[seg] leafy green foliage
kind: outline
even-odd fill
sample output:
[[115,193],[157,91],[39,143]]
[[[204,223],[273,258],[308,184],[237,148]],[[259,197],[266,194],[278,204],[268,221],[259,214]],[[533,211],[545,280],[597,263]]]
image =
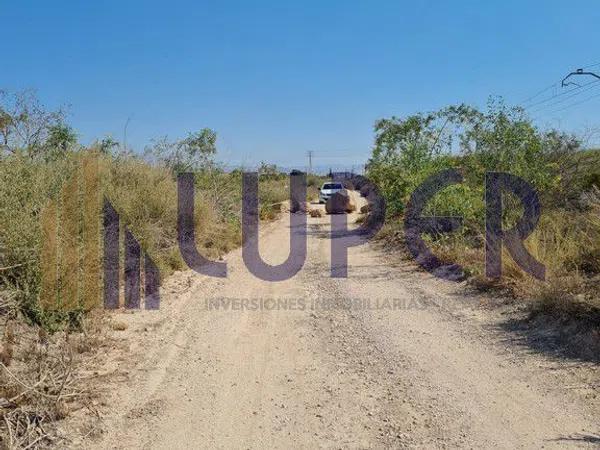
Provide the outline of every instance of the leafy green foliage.
[[535,128],[520,108],[509,108],[498,102],[491,101],[485,113],[465,105],[451,106],[426,115],[418,114],[402,119],[395,117],[378,121],[375,125],[375,146],[367,168],[367,176],[378,185],[386,199],[390,216],[400,214],[414,189],[427,177],[444,169],[455,168],[461,171],[466,179],[464,185],[450,187],[436,197],[429,207],[435,211],[462,215],[467,221],[481,222],[483,218],[483,189],[486,171],[502,171],[509,172],[528,181],[540,192],[557,197],[560,190],[564,188],[561,162],[579,150],[579,144],[575,138],[553,131],[543,132]]
[[59,124],[53,125],[48,128],[48,136],[44,146],[47,150],[45,153],[46,157],[55,158],[59,157],[65,154],[69,148],[77,144],[77,135],[70,126],[60,122]]
[[113,149],[119,146],[119,143],[111,137],[110,136],[106,136],[98,143],[97,143],[95,147],[97,148],[99,152],[105,155],[108,155],[112,153]]
[[204,128],[198,132],[189,133],[187,137],[183,139],[175,141],[171,141],[166,137],[155,140],[152,146],[146,149],[146,155],[159,163],[168,167],[175,173],[180,173],[209,168],[213,163],[213,158],[217,151],[216,144],[217,137],[216,132],[208,128]]
[[[399,239],[401,223],[398,219],[413,191],[428,176],[444,169],[453,168],[462,173],[465,182],[445,188],[429,201],[425,214],[463,216],[463,227],[457,232],[435,236],[424,236],[433,251],[442,261],[461,264],[467,273],[483,286],[489,285],[483,276],[484,267],[485,217],[485,176],[488,171],[501,171],[517,175],[534,186],[542,202],[542,216],[535,230],[525,243],[529,251],[546,265],[547,282],[539,282],[526,275],[508,256],[503,259],[503,286],[510,288],[515,295],[539,300],[539,304],[564,305],[579,302],[598,308],[600,267],[600,222],[597,215],[600,210],[600,152],[596,150],[582,150],[580,142],[576,137],[554,130],[539,130],[520,108],[510,108],[497,101],[490,101],[486,110],[482,111],[466,105],[450,106],[433,113],[379,120],[375,125],[375,145],[367,169],[367,176],[378,185],[386,200],[389,216],[381,235],[388,239]],[[503,199],[505,228],[510,227],[522,213],[522,205],[508,193]]]

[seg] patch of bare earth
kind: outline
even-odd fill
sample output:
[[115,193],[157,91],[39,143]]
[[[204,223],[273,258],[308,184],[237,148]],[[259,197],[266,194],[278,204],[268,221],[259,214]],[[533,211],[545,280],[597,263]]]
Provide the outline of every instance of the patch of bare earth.
[[[164,285],[160,311],[115,312],[112,318],[124,324],[110,331],[112,341],[121,343],[106,349],[102,371],[91,381],[107,395],[98,412],[97,431],[85,439],[73,432],[68,446],[74,448],[404,448],[485,448],[596,447],[600,442],[598,383],[600,374],[595,363],[561,357],[532,346],[504,325],[516,314],[513,308],[488,308],[493,299],[471,291],[465,284],[441,281],[367,244],[349,249],[349,279],[330,279],[329,216],[309,217],[308,256],[304,269],[288,281],[273,283],[258,280],[245,269],[239,249],[227,255],[228,277],[220,280],[188,272],[177,273]],[[288,252],[289,220],[287,215],[262,229],[261,254],[271,265],[284,261]],[[79,420],[76,414],[65,422],[65,428]],[[79,417],[90,414],[81,409]]]

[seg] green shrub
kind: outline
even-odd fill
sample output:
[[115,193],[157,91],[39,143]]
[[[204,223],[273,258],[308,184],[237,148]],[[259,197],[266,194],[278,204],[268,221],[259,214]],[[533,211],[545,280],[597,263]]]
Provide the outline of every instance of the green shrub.
[[[461,264],[469,274],[483,280],[485,257],[485,176],[488,171],[508,172],[530,182],[537,191],[542,202],[542,217],[534,232],[526,241],[526,246],[532,254],[547,266],[547,282],[538,282],[518,268],[508,254],[503,259],[503,283],[520,296],[547,301],[549,296],[571,298],[598,305],[597,281],[600,276],[600,196],[597,183],[600,170],[600,157],[598,151],[581,151],[578,139],[555,130],[540,130],[517,108],[508,108],[498,102],[491,102],[485,112],[463,105],[448,107],[434,113],[379,120],[375,125],[375,143],[372,156],[367,166],[367,177],[377,184],[387,203],[388,223],[380,233],[401,243],[402,212],[413,191],[429,176],[445,169],[454,168],[464,175],[464,183],[450,186],[435,195],[428,203],[424,214],[463,216],[463,227],[455,233],[425,237],[434,252],[442,261]],[[509,228],[522,213],[522,204],[509,193],[503,196],[504,210],[504,227]]]
[[[122,224],[126,224],[139,242],[142,248],[157,264],[162,277],[184,267],[177,243],[177,191],[175,175],[171,169],[161,164],[151,164],[139,157],[125,154],[113,156],[90,150],[67,152],[60,158],[54,160],[34,159],[18,152],[0,159],[0,295],[15,295],[27,316],[32,320],[53,328],[80,315],[80,308],[64,308],[52,314],[43,311],[39,304],[41,277],[42,230],[40,224],[41,212],[52,202],[61,210],[61,189],[72,179],[83,157],[93,155],[98,161],[101,190],[99,197],[106,196],[119,213]],[[225,173],[214,165],[208,170],[196,170],[195,216],[196,238],[199,251],[209,258],[216,258],[241,244],[241,173]],[[262,217],[268,219],[275,217],[273,205],[288,198],[287,181],[280,177],[259,181],[259,192]],[[70,300],[62,299],[62,304],[77,304]],[[62,286],[60,272],[57,288]],[[100,217],[100,201],[98,207],[98,221]]]

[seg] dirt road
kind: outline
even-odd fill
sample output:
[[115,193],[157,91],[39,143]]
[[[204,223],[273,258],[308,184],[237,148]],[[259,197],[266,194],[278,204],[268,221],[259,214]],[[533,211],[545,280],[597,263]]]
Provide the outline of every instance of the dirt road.
[[[129,327],[124,331],[115,331],[116,337],[130,345],[128,351],[106,365],[112,398],[102,419],[103,436],[84,446],[99,448],[147,449],[212,448],[490,448],[530,448],[599,445],[598,371],[593,365],[556,360],[518,345],[514,336],[501,329],[502,315],[484,308],[485,298],[468,293],[466,286],[434,279],[409,263],[387,256],[369,244],[349,249],[349,279],[329,278],[328,217],[309,219],[309,254],[303,271],[288,281],[268,284],[253,277],[243,265],[239,249],[226,257],[230,274],[224,281],[187,272],[176,274],[165,286],[160,312],[115,313]],[[286,259],[288,250],[288,216],[266,226],[261,244],[262,256],[273,265]],[[207,300],[221,298],[221,310],[207,310]],[[261,299],[270,299],[263,308],[255,307]],[[334,308],[324,308],[324,302],[333,303]],[[354,308],[338,308],[352,303]]]

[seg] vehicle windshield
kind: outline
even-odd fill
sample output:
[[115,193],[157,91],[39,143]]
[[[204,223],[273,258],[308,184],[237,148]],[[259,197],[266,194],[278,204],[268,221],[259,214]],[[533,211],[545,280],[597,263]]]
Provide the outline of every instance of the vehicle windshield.
[[322,188],[324,190],[330,190],[339,189],[343,189],[343,188],[342,184],[338,183],[325,183]]

